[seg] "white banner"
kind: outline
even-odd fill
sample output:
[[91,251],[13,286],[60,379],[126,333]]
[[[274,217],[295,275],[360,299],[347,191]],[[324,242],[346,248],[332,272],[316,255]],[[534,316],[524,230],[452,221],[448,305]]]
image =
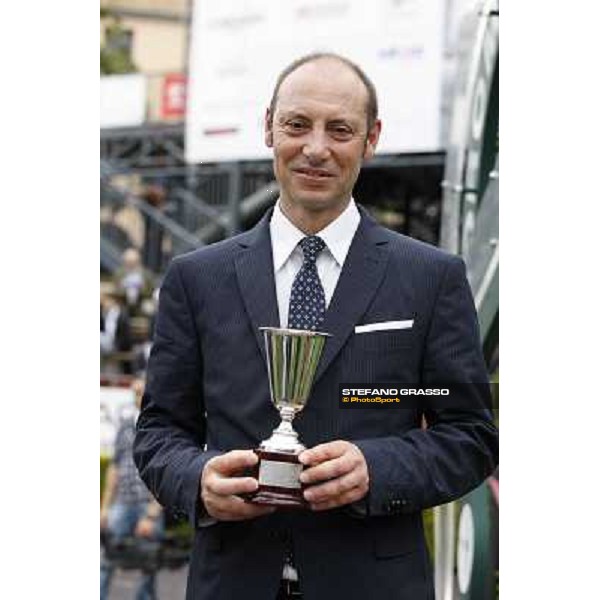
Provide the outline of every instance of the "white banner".
[[113,75],[100,77],[100,128],[138,126],[145,122],[146,108],[146,80],[144,76],[139,74],[129,74],[125,75]]
[[277,76],[282,69],[299,56],[314,51],[334,51],[346,56],[361,66],[377,87],[383,128],[378,153],[394,153],[439,151],[441,147],[440,130],[442,73],[444,57],[444,0],[318,0],[194,0],[190,53],[186,129],[186,160],[191,163],[233,160],[265,159],[272,155],[263,140],[263,120]]

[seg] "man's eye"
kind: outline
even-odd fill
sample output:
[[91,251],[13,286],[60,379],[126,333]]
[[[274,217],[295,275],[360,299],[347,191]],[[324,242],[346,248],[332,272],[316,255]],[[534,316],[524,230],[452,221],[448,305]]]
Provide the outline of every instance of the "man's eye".
[[286,125],[290,130],[295,131],[299,131],[304,130],[306,126],[304,122],[300,121],[289,121]]
[[351,129],[349,127],[340,125],[341,126],[335,126],[331,128],[331,131],[334,136],[338,138],[346,138],[351,137],[353,133]]

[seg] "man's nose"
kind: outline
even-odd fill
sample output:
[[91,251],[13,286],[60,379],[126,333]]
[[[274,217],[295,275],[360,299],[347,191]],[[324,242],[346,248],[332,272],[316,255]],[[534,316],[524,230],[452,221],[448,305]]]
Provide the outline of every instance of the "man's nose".
[[310,164],[317,164],[323,162],[329,157],[330,151],[326,132],[322,130],[312,130],[308,136],[303,147],[303,154],[308,160]]

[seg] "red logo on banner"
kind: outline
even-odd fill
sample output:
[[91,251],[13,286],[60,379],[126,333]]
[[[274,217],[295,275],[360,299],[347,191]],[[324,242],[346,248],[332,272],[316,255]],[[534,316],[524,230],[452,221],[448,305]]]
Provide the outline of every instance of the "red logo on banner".
[[186,99],[186,75],[179,73],[165,75],[163,82],[161,115],[163,118],[170,117],[184,117],[185,113]]

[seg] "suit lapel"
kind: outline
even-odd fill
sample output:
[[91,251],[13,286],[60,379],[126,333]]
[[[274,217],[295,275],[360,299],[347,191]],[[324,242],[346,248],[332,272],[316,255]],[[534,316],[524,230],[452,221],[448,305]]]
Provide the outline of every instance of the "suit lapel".
[[361,209],[362,218],[351,245],[321,329],[333,336],[327,340],[315,378],[315,382],[320,378],[337,355],[353,331],[355,325],[367,309],[381,282],[387,266],[388,253],[386,247],[388,239],[383,228]]
[[[327,340],[315,378],[317,382],[340,351],[372,300],[381,282],[386,269],[388,256],[386,245],[389,239],[384,230],[361,208],[361,221],[351,245],[321,329],[333,336]],[[266,360],[263,336],[259,329],[264,326],[279,327],[280,323],[276,294],[269,224],[273,210],[269,210],[255,228],[240,237],[239,243],[241,250],[234,259],[239,287],[261,355]]]
[[245,235],[240,236],[239,243],[242,249],[235,257],[235,267],[241,294],[244,303],[250,320],[252,329],[263,357],[266,361],[264,341],[259,328],[265,326],[279,327],[279,316],[276,296],[272,254],[269,225],[272,210],[269,210],[257,225]]

